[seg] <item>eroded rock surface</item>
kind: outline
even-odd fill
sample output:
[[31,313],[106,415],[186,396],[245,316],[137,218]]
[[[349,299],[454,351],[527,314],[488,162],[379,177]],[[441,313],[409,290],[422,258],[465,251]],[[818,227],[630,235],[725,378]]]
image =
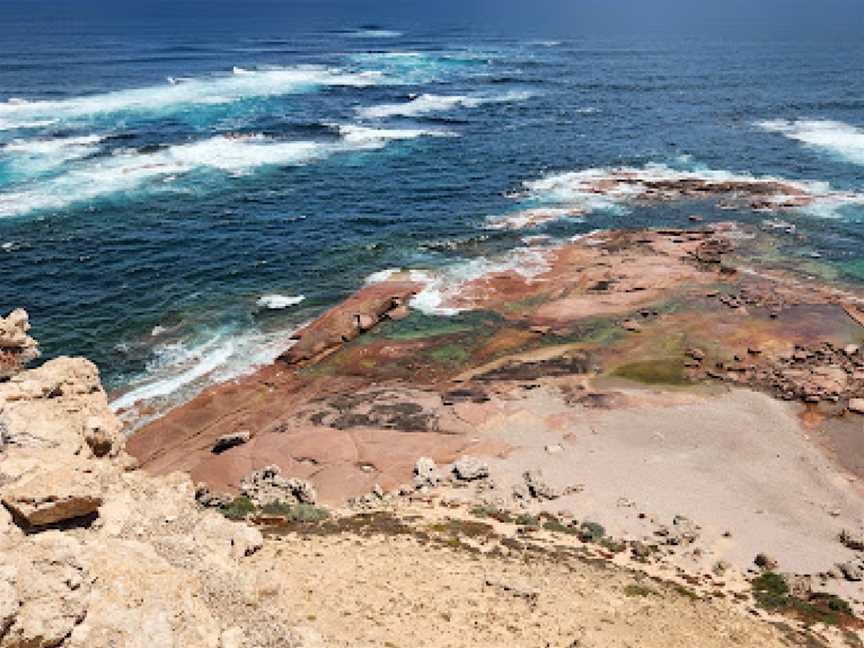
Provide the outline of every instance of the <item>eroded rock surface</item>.
[[27,334],[30,329],[28,313],[22,309],[16,309],[6,317],[0,317],[0,381],[11,377],[23,370],[26,364],[39,357],[38,343]]

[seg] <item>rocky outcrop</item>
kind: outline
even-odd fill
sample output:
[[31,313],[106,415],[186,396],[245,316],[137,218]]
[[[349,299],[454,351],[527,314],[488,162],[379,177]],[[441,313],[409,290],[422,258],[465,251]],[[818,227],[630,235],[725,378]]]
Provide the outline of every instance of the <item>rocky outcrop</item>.
[[17,524],[29,530],[44,526],[86,520],[96,515],[102,503],[102,488],[89,461],[74,457],[61,457],[56,463],[38,465],[24,477],[2,491],[1,502],[12,514]]
[[86,359],[61,357],[50,361],[36,369],[21,373],[0,384],[0,429],[2,433],[0,447],[57,449],[68,454],[100,457],[105,456],[116,457],[121,453],[123,442],[120,432],[121,425],[109,408],[106,394],[102,388],[98,368]]
[[[240,563],[260,549],[264,539],[257,529],[230,520],[196,503],[195,488],[189,476],[177,473],[156,479],[131,469],[123,447],[121,426],[108,407],[95,365],[83,359],[60,358],[34,370],[21,372],[0,385],[0,422],[3,432],[0,465],[0,648],[65,646],[79,648],[174,646],[213,648],[256,645],[256,623],[237,613],[256,604],[255,576],[245,574]],[[273,624],[266,645],[298,646],[292,629]],[[314,500],[314,494],[307,485],[287,481],[297,499]]]
[[383,318],[392,312],[395,320],[405,316],[405,305],[412,295],[420,289],[418,285],[409,281],[388,281],[368,286],[334,308],[298,333],[294,346],[281,356],[281,360],[292,365],[302,365],[337,350],[340,346],[372,328]]
[[6,318],[0,317],[0,381],[7,379],[23,370],[26,364],[39,357],[38,343],[27,334],[30,328],[28,313],[22,309],[15,309]]
[[279,466],[272,465],[253,471],[245,476],[241,482],[240,487],[241,493],[258,506],[277,503],[284,504],[315,504],[318,498],[315,489],[306,481],[299,479],[282,477]]

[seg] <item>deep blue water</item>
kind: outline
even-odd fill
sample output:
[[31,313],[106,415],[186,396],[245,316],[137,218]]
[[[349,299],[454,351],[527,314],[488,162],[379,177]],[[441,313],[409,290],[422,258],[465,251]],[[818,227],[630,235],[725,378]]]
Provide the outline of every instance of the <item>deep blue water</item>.
[[[392,8],[371,12],[351,3],[168,3],[128,12],[108,4],[12,0],[0,5],[0,310],[26,307],[46,357],[80,353],[96,361],[110,387],[190,394],[210,368],[221,379],[283,347],[287,332],[361,286],[370,273],[389,267],[433,267],[496,255],[520,245],[525,233],[488,229],[487,218],[562,201],[561,195],[527,190],[523,183],[599,167],[658,165],[692,173],[710,171],[826,182],[843,196],[788,216],[808,238],[788,254],[820,254],[848,278],[864,274],[864,104],[864,39],[845,32],[831,39],[725,28],[718,31],[594,30],[585,22],[535,25],[482,20],[475,11]],[[764,214],[722,212],[710,205],[670,205],[652,207],[600,206],[582,219],[552,223],[539,231],[561,238],[596,228],[684,223],[695,208],[710,218],[760,221]],[[259,297],[272,294],[306,299],[279,311],[260,306]]]

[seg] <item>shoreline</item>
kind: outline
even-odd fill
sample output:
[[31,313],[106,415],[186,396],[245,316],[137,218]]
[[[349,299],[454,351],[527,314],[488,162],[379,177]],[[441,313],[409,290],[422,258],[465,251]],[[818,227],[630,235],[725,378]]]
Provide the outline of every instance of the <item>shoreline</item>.
[[[844,410],[864,388],[864,355],[845,353],[864,340],[864,327],[848,312],[863,296],[795,274],[770,262],[776,234],[730,224],[689,229],[602,231],[554,248],[544,248],[549,269],[527,277],[511,269],[495,270],[462,283],[438,305],[453,314],[435,317],[411,309],[410,298],[424,286],[407,271],[366,286],[297,333],[296,346],[254,374],[211,389],[129,437],[127,447],[146,470],[158,475],[180,469],[215,492],[236,493],[245,474],[273,463],[289,476],[308,480],[327,504],[361,501],[371,492],[406,492],[420,456],[447,467],[468,454],[490,463],[493,483],[467,499],[530,510],[565,509],[598,518],[627,536],[640,531],[630,520],[633,507],[617,508],[615,498],[634,499],[633,488],[606,482],[602,471],[584,483],[568,483],[565,474],[594,471],[582,452],[592,446],[607,470],[640,475],[646,420],[673,443],[655,458],[679,456],[681,464],[643,474],[643,481],[658,487],[641,512],[658,509],[698,519],[701,509],[686,497],[713,461],[729,465],[708,482],[738,484],[737,498],[756,511],[775,509],[792,484],[809,484],[809,495],[779,514],[737,514],[740,535],[741,544],[723,542],[721,524],[732,526],[736,516],[723,512],[722,489],[707,497],[706,536],[741,568],[781,529],[792,528],[778,551],[784,564],[800,573],[826,572],[845,553],[835,538],[842,527],[857,528],[864,516],[860,471],[851,482],[847,469],[864,457],[864,444],[848,434],[843,463],[836,461],[822,438],[839,420],[852,429],[864,417]],[[733,425],[755,429],[769,421],[780,458],[775,462],[751,435],[732,430],[721,445],[686,428],[681,411],[716,426],[716,435]],[[521,475],[534,470],[545,472],[559,494],[548,502],[519,498]],[[778,473],[775,482],[753,481],[748,451]],[[781,400],[811,401],[805,416]],[[735,419],[742,403],[753,410],[749,418]],[[595,420],[594,432],[584,437],[583,420]],[[597,440],[605,419],[619,421]],[[614,440],[624,430],[633,441]],[[692,448],[713,447],[707,456]],[[812,527],[813,514],[824,520]]]
[[[62,592],[87,618],[72,634],[79,646],[94,629],[116,631],[116,616],[143,599],[180,619],[167,633],[213,633],[223,642],[259,636],[262,616],[283,619],[271,631],[302,646],[351,645],[360,636],[375,646],[397,627],[388,619],[344,632],[345,614],[368,613],[368,603],[393,587],[457,612],[478,636],[501,639],[497,626],[479,630],[473,612],[448,600],[480,597],[493,615],[512,615],[514,598],[559,624],[563,637],[627,641],[659,631],[644,619],[664,615],[662,636],[691,637],[695,630],[706,645],[729,645],[731,631],[762,645],[860,646],[864,599],[864,491],[819,443],[864,422],[856,401],[864,388],[864,327],[855,316],[862,297],[772,265],[773,237],[744,226],[720,225],[689,230],[623,230],[599,232],[544,251],[544,272],[498,266],[456,284],[427,273],[389,273],[385,281],[370,283],[298,332],[293,348],[252,374],[214,386],[125,439],[101,389],[95,366],[83,359],[57,359],[0,383],[0,422],[5,426],[0,451],[0,544],[26,570],[73,542],[96,601],[112,596],[105,587],[121,578],[136,595],[107,605]],[[620,611],[611,627],[568,626],[570,615],[599,614],[610,605]],[[439,291],[436,316],[412,307],[413,297],[430,286]],[[190,577],[204,606],[191,611],[164,590],[189,592]],[[418,584],[417,572],[433,574],[448,572],[448,588]],[[851,436],[843,460],[864,457],[864,448]],[[553,636],[542,628],[523,636],[527,644]],[[14,615],[14,632],[27,634],[26,614]],[[412,602],[406,629],[424,614]],[[226,595],[248,601],[242,606],[224,606]],[[25,354],[35,341],[15,333]],[[26,317],[8,319],[26,335]],[[141,572],[140,565],[158,565],[158,576]],[[247,610],[250,591],[257,592],[252,617]],[[438,636],[451,630],[430,618]],[[336,576],[321,587],[321,569]]]

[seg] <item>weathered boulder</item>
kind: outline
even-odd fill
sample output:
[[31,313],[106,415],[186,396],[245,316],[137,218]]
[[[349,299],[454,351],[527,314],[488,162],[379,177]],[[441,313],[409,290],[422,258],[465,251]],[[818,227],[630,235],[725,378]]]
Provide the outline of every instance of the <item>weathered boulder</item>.
[[0,317],[0,380],[6,379],[19,373],[27,363],[39,357],[38,343],[27,334],[30,328],[28,313],[22,309],[15,309],[6,318]]
[[58,448],[69,454],[82,454],[86,456],[117,456],[123,448],[121,425],[108,406],[107,396],[101,386],[99,372],[94,364],[85,359],[61,357],[50,361],[38,368],[21,373],[0,384],[0,428],[2,435],[0,450],[6,447],[33,448]]
[[864,570],[858,565],[852,562],[847,562],[836,565],[848,581],[859,582],[864,580]]
[[86,614],[91,582],[86,573],[86,561],[82,558],[83,548],[78,540],[60,532],[52,531],[35,536],[28,541],[26,549],[5,554],[0,559],[0,588],[14,602],[0,605],[6,612],[0,612],[0,624],[5,619],[6,633],[0,632],[0,648],[59,646]]
[[523,478],[529,494],[532,498],[551,500],[556,499],[562,495],[562,491],[552,486],[544,479],[540,470],[532,470],[524,473]]
[[249,556],[258,551],[263,545],[263,536],[259,530],[248,525],[232,522],[217,513],[208,513],[196,526],[193,533],[196,543],[200,546],[206,546],[210,548],[209,553],[216,554],[223,558],[232,558],[237,559]]
[[859,398],[855,399],[851,399],[848,406],[850,411],[856,413],[860,414],[864,414],[864,398]]
[[220,624],[208,608],[196,569],[183,569],[173,566],[157,553],[152,545],[129,540],[108,540],[94,545],[87,552],[89,559],[89,576],[93,583],[88,600],[86,616],[72,631],[67,643],[70,648],[87,648],[117,646],[128,648],[150,648],[154,646],[180,646],[191,648],[219,648]]
[[260,507],[272,503],[288,503],[315,504],[317,500],[317,493],[312,485],[304,480],[292,478],[286,478],[281,475],[281,469],[274,464],[251,472],[242,479],[240,485],[240,492]]
[[487,478],[489,475],[489,467],[487,463],[473,456],[463,456],[456,461],[453,467],[453,472],[458,479],[466,481],[472,481]]
[[0,493],[0,501],[13,514],[16,524],[28,529],[87,518],[96,514],[103,501],[100,481],[93,473],[94,467],[89,461],[75,457],[64,457],[57,463],[39,465],[25,477],[6,487]]
[[414,475],[414,485],[419,488],[427,486],[433,487],[439,484],[444,479],[435,462],[430,458],[426,457],[422,457],[415,462]]

